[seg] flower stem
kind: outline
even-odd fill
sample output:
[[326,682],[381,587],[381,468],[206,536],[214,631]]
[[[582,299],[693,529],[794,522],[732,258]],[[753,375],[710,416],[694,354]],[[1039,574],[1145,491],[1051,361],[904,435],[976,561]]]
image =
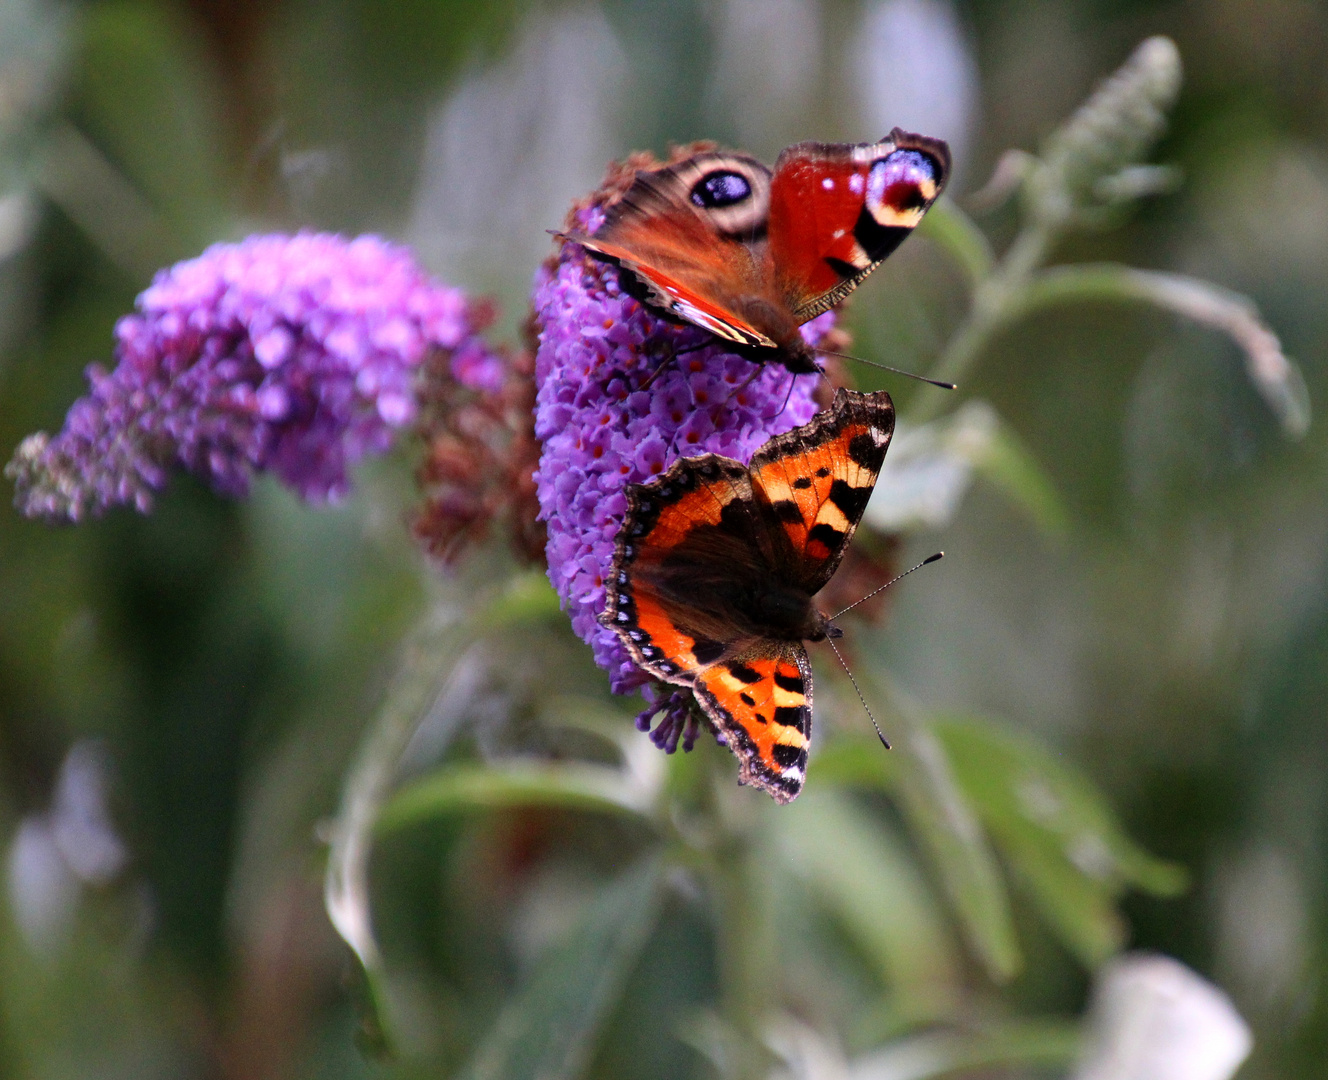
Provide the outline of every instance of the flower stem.
[[[1046,260],[1061,231],[1053,222],[1036,219],[1022,230],[988,277],[977,285],[967,317],[952,337],[928,375],[933,378],[962,384],[996,332],[1020,307],[1018,299],[1032,277]],[[946,402],[943,395],[922,395],[910,412],[910,418],[918,424],[932,419]]]

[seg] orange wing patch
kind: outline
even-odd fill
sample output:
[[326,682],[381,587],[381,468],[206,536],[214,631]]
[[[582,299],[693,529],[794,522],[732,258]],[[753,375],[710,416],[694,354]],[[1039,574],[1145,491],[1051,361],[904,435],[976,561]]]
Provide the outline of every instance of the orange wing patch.
[[821,426],[809,432],[800,429],[772,441],[754,458],[751,468],[753,486],[767,501],[800,561],[804,584],[813,592],[818,591],[834,572],[870,498],[893,431],[894,411],[888,395],[883,392],[847,399],[840,390],[831,412],[818,415]]
[[639,548],[666,549],[677,546],[699,525],[719,525],[724,508],[733,501],[751,498],[751,481],[747,470],[718,455],[706,455],[688,460],[685,470],[673,470],[650,488],[642,488],[636,496],[629,516],[637,519],[631,530],[636,533]]
[[695,671],[714,661],[732,643],[697,638],[681,629],[663,602],[637,581],[639,563],[657,563],[700,527],[719,525],[726,505],[753,497],[748,470],[730,459],[713,454],[677,461],[663,476],[630,491],[627,519],[618,541],[612,576],[607,584],[607,602],[599,621],[619,634],[638,666],[663,680],[690,685]]
[[694,688],[697,699],[728,741],[740,761],[740,782],[762,788],[783,804],[790,801],[799,793],[805,779],[811,728],[812,674],[805,649],[800,643],[761,641],[751,653],[715,664],[700,673]]

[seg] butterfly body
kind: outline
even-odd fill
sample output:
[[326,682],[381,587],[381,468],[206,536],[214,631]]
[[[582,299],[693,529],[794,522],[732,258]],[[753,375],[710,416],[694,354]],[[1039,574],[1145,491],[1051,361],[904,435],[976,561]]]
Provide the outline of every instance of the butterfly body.
[[893,431],[894,411],[888,394],[838,391],[832,407],[799,428],[771,440],[753,456],[750,466],[713,454],[681,459],[653,481],[628,488],[628,510],[618,539],[602,623],[617,632],[638,666],[661,680],[690,688],[709,720],[740,758],[740,780],[763,788],[782,803],[796,797],[804,778],[811,729],[812,679],[804,642],[837,636],[837,630],[813,602],[838,565],[869,498]]
[[707,150],[668,166],[640,171],[622,197],[607,208],[605,220],[591,233],[572,231],[561,235],[624,270],[624,284],[646,302],[669,315],[707,330],[758,360],[780,362],[795,374],[820,370],[798,327],[843,299],[904,240],[942,190],[949,170],[949,152],[944,142],[896,130],[877,144],[801,143],[783,150],[773,171],[751,157]]

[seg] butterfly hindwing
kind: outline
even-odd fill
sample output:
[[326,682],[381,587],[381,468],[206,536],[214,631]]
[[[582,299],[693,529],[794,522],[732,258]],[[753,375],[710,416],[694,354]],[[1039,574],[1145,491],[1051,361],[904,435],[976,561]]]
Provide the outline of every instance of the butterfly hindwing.
[[817,415],[810,423],[769,441],[753,458],[750,471],[758,502],[774,518],[790,546],[793,564],[784,571],[811,595],[820,590],[831,578],[855,530],[873,490],[894,430],[894,407],[887,392],[859,394],[840,389],[831,408]]
[[771,183],[769,233],[770,250],[783,298],[800,324],[824,312],[849,293],[904,241],[942,191],[949,171],[950,157],[945,142],[896,130],[879,143],[850,145],[806,142],[785,149],[778,158]]
[[786,803],[797,796],[805,779],[812,718],[812,677],[805,646],[798,642],[758,640],[698,673],[694,688],[695,696],[740,760],[739,782],[763,788],[779,802]]

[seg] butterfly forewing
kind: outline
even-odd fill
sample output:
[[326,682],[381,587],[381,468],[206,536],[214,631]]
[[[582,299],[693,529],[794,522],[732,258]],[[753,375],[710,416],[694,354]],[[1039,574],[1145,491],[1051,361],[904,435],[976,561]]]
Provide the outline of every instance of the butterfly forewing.
[[949,170],[949,152],[944,142],[896,130],[879,143],[858,145],[803,143],[785,149],[777,161],[771,185],[769,245],[782,296],[800,323],[825,311],[849,293],[906,239],[943,189]]
[[574,232],[565,235],[625,269],[643,286],[646,301],[738,345],[776,348],[768,328],[753,322],[748,309],[752,297],[772,288],[764,242],[768,218],[770,171],[758,161],[743,155],[703,152],[670,166],[639,172],[623,198],[609,207],[604,223],[590,235]]
[[813,595],[831,579],[873,491],[894,427],[894,408],[887,391],[856,395],[840,389],[830,410],[820,413],[810,424],[773,439],[754,456],[750,469],[759,504],[767,510],[790,545],[797,583]]

